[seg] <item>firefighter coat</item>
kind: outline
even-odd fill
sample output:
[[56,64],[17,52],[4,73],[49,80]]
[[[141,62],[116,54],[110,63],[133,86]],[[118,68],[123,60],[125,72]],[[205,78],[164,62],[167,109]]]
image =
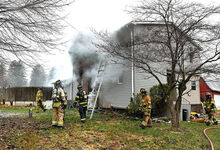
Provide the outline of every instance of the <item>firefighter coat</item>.
[[36,100],[37,104],[39,101],[43,101],[43,95],[42,90],[38,90],[36,96]]
[[58,107],[62,105],[63,103],[64,105],[67,104],[65,97],[65,95],[64,90],[60,87],[58,88],[56,90],[56,87],[53,91],[52,97],[53,101],[53,107]]
[[207,100],[203,102],[203,105],[205,106],[203,106],[206,111],[206,113],[214,113],[216,109],[215,103],[214,99],[210,99],[212,100],[210,101]]
[[89,106],[87,105],[88,99],[88,97],[85,91],[81,90],[82,91],[77,92],[77,94],[75,99],[76,103],[77,101],[79,105],[85,107]]
[[148,96],[147,94],[143,96],[142,99],[141,104],[143,113],[144,112],[152,111],[151,110],[152,106],[151,105],[151,100],[150,96]]

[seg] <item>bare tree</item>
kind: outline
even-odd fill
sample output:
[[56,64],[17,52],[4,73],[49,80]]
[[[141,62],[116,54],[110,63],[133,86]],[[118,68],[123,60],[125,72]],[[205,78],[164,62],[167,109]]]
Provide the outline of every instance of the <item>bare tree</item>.
[[206,6],[196,3],[185,3],[180,0],[154,0],[156,1],[141,0],[140,4],[131,8],[128,12],[137,20],[140,21],[148,22],[149,26],[141,26],[141,30],[137,31],[136,35],[134,34],[135,27],[139,23],[130,23],[121,30],[122,33],[118,33],[113,36],[106,32],[95,32],[97,38],[101,40],[101,43],[96,43],[96,46],[103,51],[108,53],[115,57],[117,57],[134,63],[134,66],[147,73],[156,79],[161,87],[162,85],[161,76],[167,77],[169,88],[167,97],[172,117],[172,128],[180,128],[180,113],[182,97],[186,89],[186,83],[195,75],[204,70],[214,71],[219,69],[220,49],[219,51],[220,33],[220,25],[216,22],[210,22],[210,17],[220,14],[220,8],[213,6]]
[[31,75],[30,86],[44,86],[46,83],[46,77],[47,77],[43,67],[42,66],[38,64],[38,65],[35,66],[32,71]]
[[65,19],[61,15],[64,8],[70,4],[72,0],[9,0],[2,0],[0,6],[0,50],[0,62],[5,63],[9,63],[11,59],[17,59],[26,63],[30,65],[34,62],[39,59],[37,54],[46,53],[50,52],[56,48],[58,44],[62,44],[60,40],[62,31],[64,27],[62,20]]

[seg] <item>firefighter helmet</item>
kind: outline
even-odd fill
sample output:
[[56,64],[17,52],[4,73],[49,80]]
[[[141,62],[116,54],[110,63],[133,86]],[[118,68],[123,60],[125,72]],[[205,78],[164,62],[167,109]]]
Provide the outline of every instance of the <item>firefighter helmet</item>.
[[82,89],[82,85],[80,83],[77,87],[78,90]]
[[145,93],[146,94],[147,93],[146,89],[142,88],[140,89],[140,93]]
[[205,95],[206,99],[207,101],[207,99],[211,100],[211,95],[208,91]]
[[55,83],[55,87],[62,87],[61,81],[59,80],[58,79]]

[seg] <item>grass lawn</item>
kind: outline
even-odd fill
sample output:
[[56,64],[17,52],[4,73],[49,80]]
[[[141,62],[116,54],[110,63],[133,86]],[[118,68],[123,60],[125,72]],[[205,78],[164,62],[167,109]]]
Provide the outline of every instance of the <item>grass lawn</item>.
[[[17,116],[4,117],[0,116],[0,149],[40,149],[77,149],[89,149],[111,150],[118,149],[125,149],[129,150],[131,149],[138,150],[136,149],[144,150],[142,149],[151,150],[193,150],[210,149],[208,141],[203,134],[203,130],[208,127],[203,123],[181,122],[181,132],[174,131],[169,127],[172,125],[165,123],[154,123],[153,128],[141,129],[139,126],[141,120],[135,120],[124,115],[109,111],[95,113],[93,120],[88,120],[84,125],[80,121],[78,112],[76,109],[66,110],[65,124],[66,128],[62,129],[51,127],[52,114],[52,110],[47,111],[43,114],[42,110],[38,115],[34,111],[33,118],[28,118],[28,108],[22,107],[6,107],[0,106],[0,113],[15,113],[19,115]],[[216,150],[220,148],[220,129],[206,131],[213,142]]]

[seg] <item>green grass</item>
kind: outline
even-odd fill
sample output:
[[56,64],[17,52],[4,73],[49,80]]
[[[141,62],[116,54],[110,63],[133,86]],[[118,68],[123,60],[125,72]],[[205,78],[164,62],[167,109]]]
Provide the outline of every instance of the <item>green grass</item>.
[[207,130],[206,132],[212,142],[213,142],[215,150],[220,150],[220,143],[219,145],[220,141],[220,129],[210,129],[212,130]]
[[[32,118],[23,117],[23,119],[13,118],[8,119],[9,129],[5,126],[1,126],[1,130],[7,130],[9,134],[6,134],[5,142],[10,146],[20,149],[129,149],[141,149],[162,150],[166,149],[169,150],[173,149],[182,150],[191,150],[210,149],[208,141],[203,134],[203,130],[208,127],[204,123],[185,122],[181,122],[181,132],[172,130],[170,124],[163,123],[153,123],[153,128],[141,129],[139,126],[142,120],[135,120],[124,115],[109,111],[95,113],[93,119],[88,121],[84,124],[81,123],[77,109],[66,110],[65,124],[66,128],[65,130],[51,127],[52,114],[52,110],[47,111],[43,114],[42,110],[39,114],[34,113]],[[212,130],[206,132],[210,137],[216,149],[219,149],[220,145],[219,138],[220,140],[220,129]],[[0,110],[6,112],[13,112],[28,113],[28,108],[8,107],[0,107]],[[0,147],[2,145],[0,141]]]
[[29,108],[30,107],[17,107],[4,105],[0,105],[0,111],[3,112],[18,113],[19,114],[20,113],[24,114],[28,112]]

